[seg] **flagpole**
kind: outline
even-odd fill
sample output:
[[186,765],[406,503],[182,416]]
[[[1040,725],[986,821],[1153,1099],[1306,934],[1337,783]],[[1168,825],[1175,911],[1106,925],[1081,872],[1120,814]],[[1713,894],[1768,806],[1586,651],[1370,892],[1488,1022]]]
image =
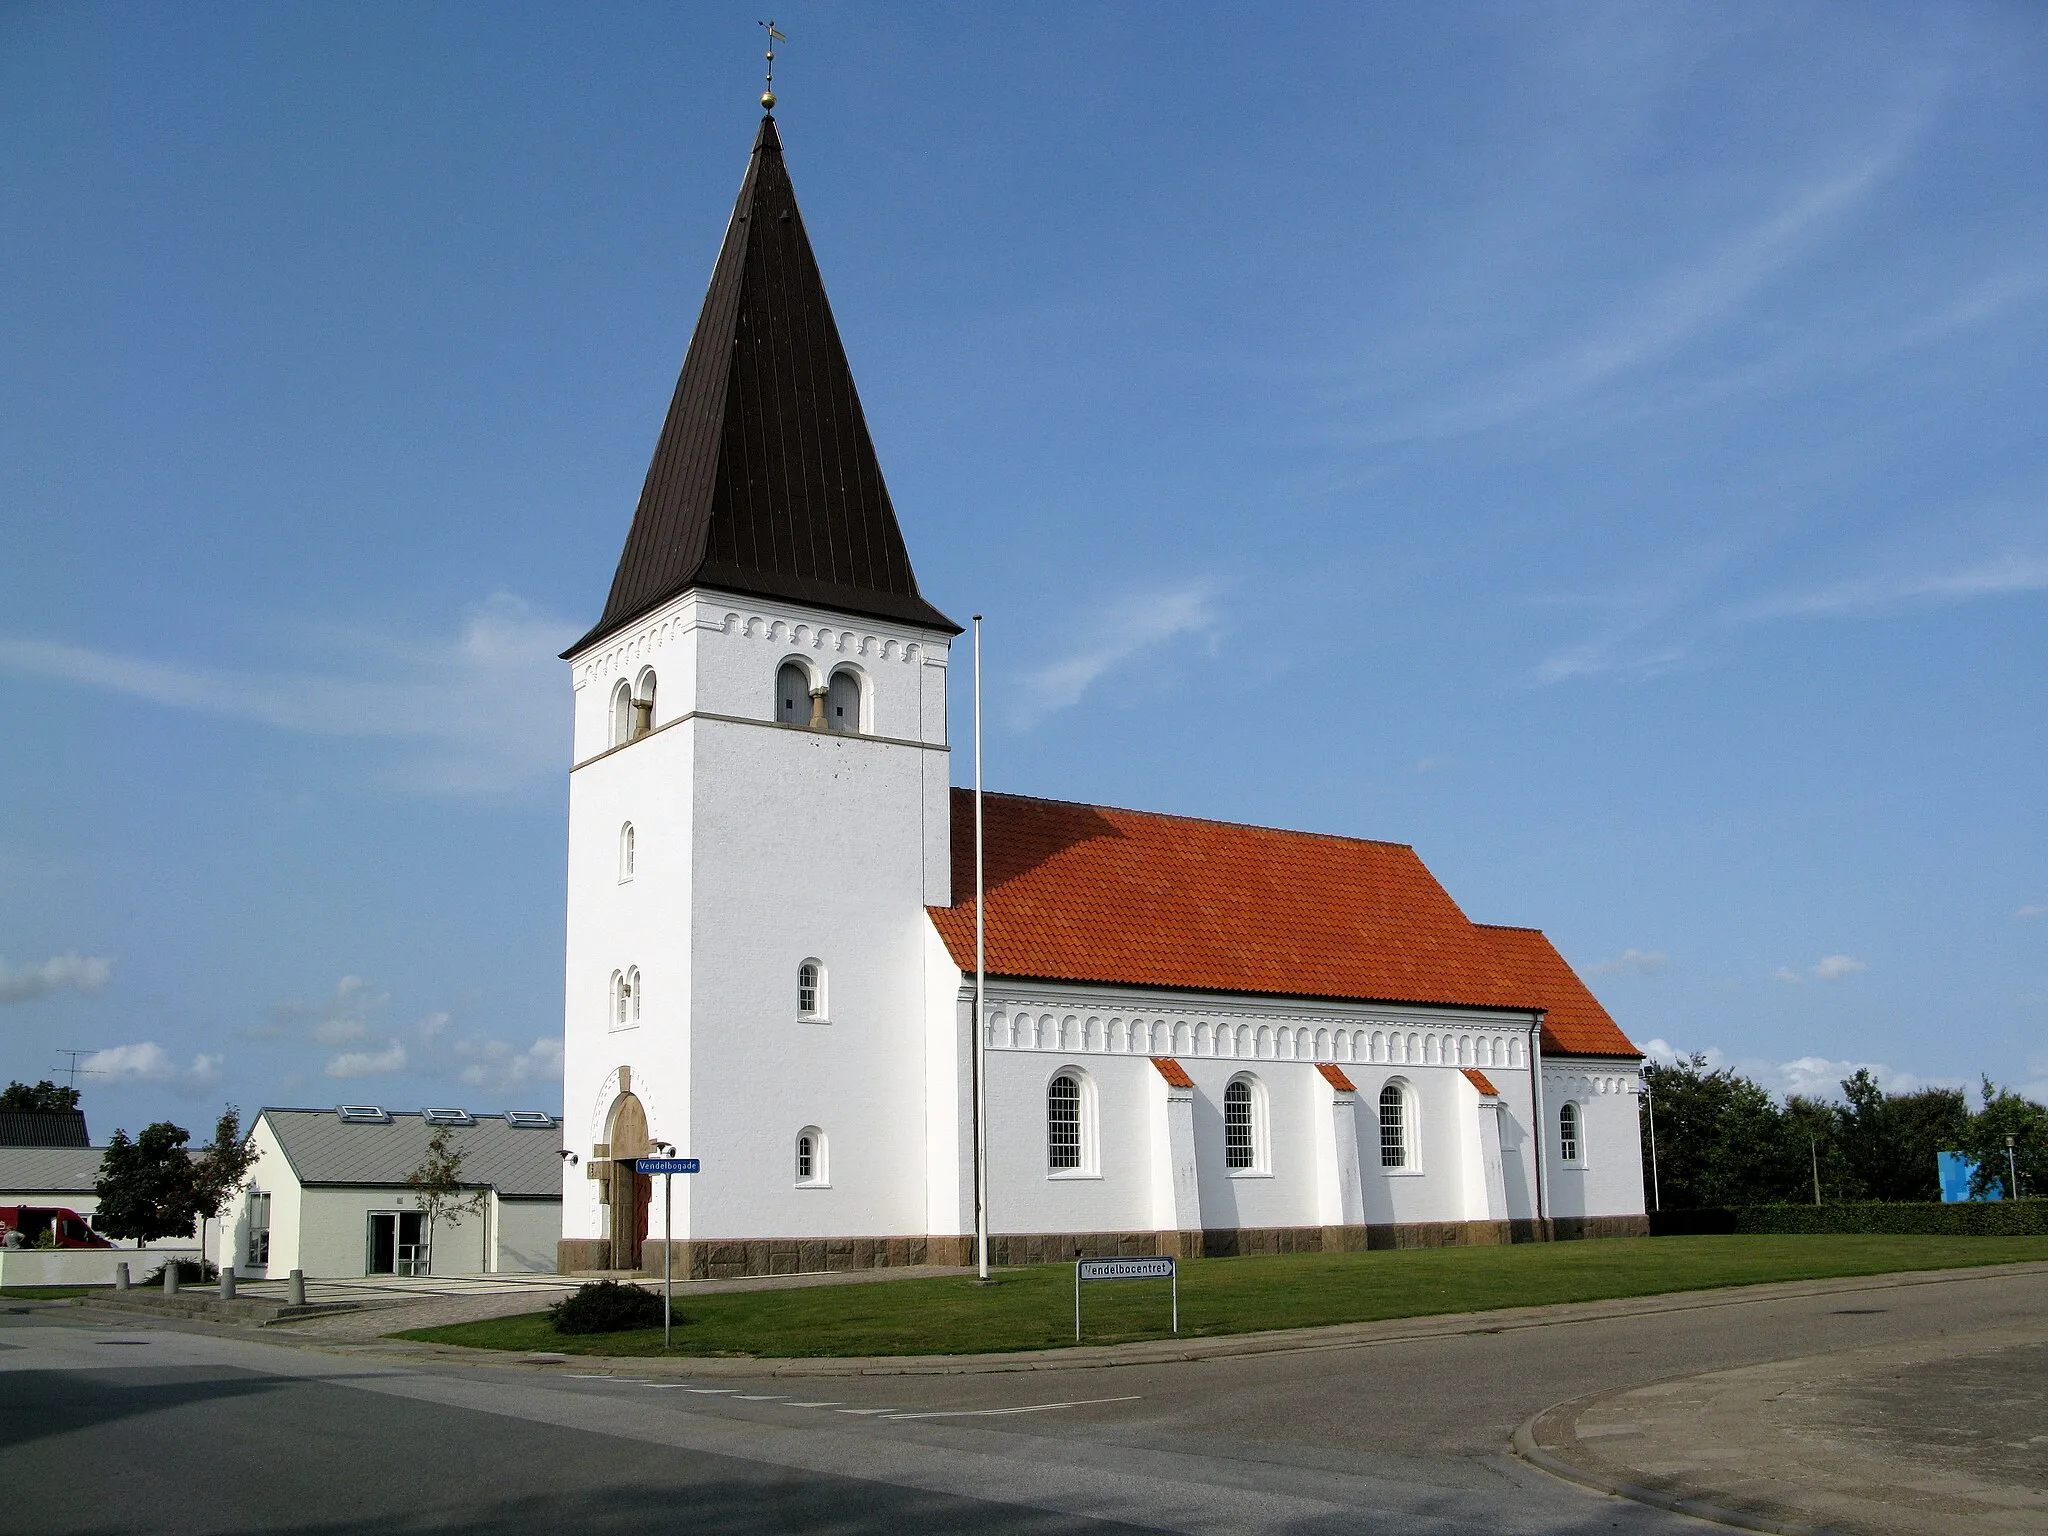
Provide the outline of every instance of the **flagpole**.
[[972,1038],[975,1226],[977,1277],[985,1283],[989,1277],[989,1242],[986,1107],[986,1012],[985,879],[982,748],[981,614],[973,615],[973,682],[975,882],[975,957],[976,965]]

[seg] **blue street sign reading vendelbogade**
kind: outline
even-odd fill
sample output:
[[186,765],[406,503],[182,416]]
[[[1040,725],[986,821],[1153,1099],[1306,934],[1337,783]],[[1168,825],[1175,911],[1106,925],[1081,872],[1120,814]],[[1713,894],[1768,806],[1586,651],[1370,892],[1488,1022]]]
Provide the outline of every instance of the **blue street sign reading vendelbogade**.
[[635,1171],[642,1174],[694,1174],[700,1171],[701,1160],[696,1158],[642,1158],[635,1160]]

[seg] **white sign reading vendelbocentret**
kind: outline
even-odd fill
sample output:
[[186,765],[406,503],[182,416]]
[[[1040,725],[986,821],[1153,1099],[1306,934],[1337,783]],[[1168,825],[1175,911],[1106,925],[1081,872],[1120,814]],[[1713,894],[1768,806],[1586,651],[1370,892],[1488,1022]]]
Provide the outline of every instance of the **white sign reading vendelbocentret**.
[[1128,1259],[1086,1259],[1079,1261],[1079,1279],[1085,1281],[1106,1280],[1175,1278],[1176,1262],[1171,1256]]
[[1075,1339],[1078,1344],[1082,1336],[1081,1286],[1083,1281],[1167,1279],[1171,1282],[1171,1324],[1174,1334],[1178,1334],[1178,1286],[1176,1258],[1165,1256],[1121,1259],[1077,1259],[1075,1266],[1074,1299]]

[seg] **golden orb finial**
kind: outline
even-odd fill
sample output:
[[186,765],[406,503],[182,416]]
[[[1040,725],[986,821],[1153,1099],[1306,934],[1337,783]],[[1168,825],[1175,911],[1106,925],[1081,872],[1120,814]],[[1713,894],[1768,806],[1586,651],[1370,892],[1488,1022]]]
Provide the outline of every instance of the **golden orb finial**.
[[759,98],[760,103],[764,110],[772,111],[776,103],[777,98],[772,91],[764,91]]

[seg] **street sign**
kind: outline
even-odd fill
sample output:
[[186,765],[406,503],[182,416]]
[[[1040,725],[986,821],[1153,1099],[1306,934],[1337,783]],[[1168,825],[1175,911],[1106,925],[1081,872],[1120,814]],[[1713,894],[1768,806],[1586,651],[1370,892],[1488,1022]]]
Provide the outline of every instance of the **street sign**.
[[1178,1287],[1176,1259],[1170,1256],[1136,1258],[1084,1259],[1076,1255],[1074,1293],[1075,1339],[1078,1345],[1082,1336],[1082,1282],[1089,1281],[1167,1279],[1171,1282],[1172,1308],[1172,1333],[1178,1335]]
[[1177,1262],[1171,1256],[1133,1259],[1086,1259],[1079,1261],[1079,1279],[1085,1281],[1106,1280],[1175,1278]]
[[694,1158],[640,1158],[635,1161],[635,1171],[642,1174],[694,1174],[700,1172],[701,1160]]

